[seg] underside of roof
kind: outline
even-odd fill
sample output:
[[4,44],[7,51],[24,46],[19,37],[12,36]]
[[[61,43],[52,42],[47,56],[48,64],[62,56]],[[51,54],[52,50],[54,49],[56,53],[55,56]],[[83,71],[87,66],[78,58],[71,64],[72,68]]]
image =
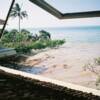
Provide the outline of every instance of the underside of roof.
[[63,13],[58,10],[44,0],[28,0],[30,1],[38,6],[51,14],[60,19],[67,19],[78,18],[82,18],[95,17],[100,17],[100,10],[94,11],[89,11],[81,12],[67,13]]

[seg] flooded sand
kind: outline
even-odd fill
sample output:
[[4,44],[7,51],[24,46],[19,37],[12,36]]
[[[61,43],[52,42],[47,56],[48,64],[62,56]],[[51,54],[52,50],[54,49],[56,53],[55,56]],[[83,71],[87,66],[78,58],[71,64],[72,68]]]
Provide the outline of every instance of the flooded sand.
[[[42,52],[36,55],[30,56],[24,61],[19,63],[5,62],[3,63],[1,60],[0,65],[11,68],[23,71],[34,74],[38,74],[43,76],[55,79],[66,82],[74,83],[75,84],[82,85],[88,87],[97,89],[96,83],[98,76],[94,73],[87,69],[84,70],[84,66],[86,66],[89,62],[90,64],[94,62],[94,59],[100,57],[100,44],[98,43],[67,43],[62,46],[58,48],[52,49],[50,49],[44,52]],[[94,65],[95,69],[100,71],[100,65]]]
[[[61,81],[74,83],[75,84],[82,85],[87,87],[96,88],[96,86],[95,84],[98,77],[92,72],[88,70],[86,70],[85,72],[84,67],[87,63],[93,63],[95,58],[96,58],[100,57],[100,44],[98,43],[67,43],[62,46],[56,49],[52,49],[45,52],[40,53],[34,56],[29,57],[26,62],[30,65],[33,63],[28,63],[29,62],[35,59],[41,60],[42,61],[35,65],[35,67],[39,67],[39,66],[47,68],[48,69],[41,73],[39,74],[46,77],[47,77],[56,79]],[[93,67],[98,67],[99,71],[100,70],[100,66],[95,66]]]

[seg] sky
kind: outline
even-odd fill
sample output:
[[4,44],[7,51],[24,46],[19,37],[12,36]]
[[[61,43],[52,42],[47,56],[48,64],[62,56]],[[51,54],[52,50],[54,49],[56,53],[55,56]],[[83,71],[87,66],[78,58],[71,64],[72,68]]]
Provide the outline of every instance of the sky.
[[[28,14],[28,18],[23,19],[21,22],[21,28],[30,28],[47,27],[68,27],[85,26],[97,26],[99,25],[100,27],[100,17],[90,18],[73,19],[70,19],[60,20],[47,12],[27,0],[16,0],[16,2],[20,4],[22,6],[22,10],[26,10]],[[100,5],[99,7],[100,1],[100,0],[62,0],[64,1],[60,0],[56,0],[56,3],[55,0],[45,0],[64,13],[65,12],[73,12],[90,10],[100,10]],[[8,9],[12,0],[0,0],[0,17],[1,19],[5,19],[7,14]],[[18,18],[9,18],[8,25],[7,23],[7,28],[18,28]]]
[[52,5],[56,8],[60,10],[60,11],[64,13],[69,12],[80,12],[85,11],[89,10],[87,11],[96,10],[100,10],[100,0],[44,0],[47,2]]

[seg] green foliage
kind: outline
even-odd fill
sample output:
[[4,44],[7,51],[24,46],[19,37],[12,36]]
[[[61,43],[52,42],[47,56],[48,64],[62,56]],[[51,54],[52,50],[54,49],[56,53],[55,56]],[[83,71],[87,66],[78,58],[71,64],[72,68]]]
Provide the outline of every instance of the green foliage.
[[[6,30],[4,30],[3,34],[8,34],[8,31]],[[1,34],[1,30],[0,28],[0,32]]]
[[24,43],[20,43],[15,45],[15,48],[17,52],[22,53],[27,53],[31,51],[31,49],[44,49],[48,47],[51,48],[53,48],[63,44],[64,43],[66,42],[63,40],[53,40],[45,41],[47,40],[40,42],[42,41],[37,40],[39,41],[28,43],[30,44]]
[[65,43],[65,40],[48,40],[43,43],[48,47],[52,48],[55,47],[59,47],[57,46],[61,45]]
[[46,47],[43,42],[37,41],[33,43],[32,46],[33,49],[42,49],[46,48]]
[[100,77],[99,75],[96,81],[96,87],[99,91],[100,89]]
[[3,35],[1,39],[2,43],[7,43],[15,41],[14,40],[14,35],[15,37],[14,33],[8,33],[4,35]]
[[32,50],[31,49],[29,45],[22,44],[24,43],[20,43],[16,45],[15,50],[19,53],[28,53]]
[[[20,33],[15,29],[12,30],[3,35],[1,39],[0,44],[4,46],[4,47],[15,48],[18,53],[27,53],[31,51],[31,49],[43,49],[48,47],[50,48],[59,47],[57,46],[61,45],[65,43],[65,40],[51,40],[50,37],[52,36],[48,36],[51,35],[47,32],[42,30],[40,33],[42,34],[39,36],[43,36],[44,37],[39,37],[37,34],[33,36],[30,34],[30,32],[24,29],[21,30],[21,33]],[[48,33],[49,35],[47,35]],[[47,36],[47,39],[46,37]]]
[[15,34],[19,32],[17,31],[19,30],[13,29],[9,32]]
[[25,29],[21,29],[21,33],[24,34],[29,35],[31,33],[29,31]]
[[40,40],[38,41],[37,41],[32,44],[32,48],[35,49],[43,49],[48,47],[52,48],[56,47],[65,43],[65,40],[46,40],[42,41]]
[[28,16],[26,11],[22,11],[21,7],[17,2],[12,9],[11,13],[10,14],[11,17],[20,17],[18,18],[23,19],[23,17],[27,17]]
[[40,30],[42,31],[39,31],[39,39],[42,40],[46,40],[51,39],[51,37],[50,33],[44,30]]
[[99,75],[96,81],[96,86],[100,85],[100,77]]
[[23,42],[27,41],[28,37],[29,36],[21,33],[18,34],[16,34],[16,42],[22,42],[23,40]]
[[84,71],[87,71],[88,70],[96,75],[97,77],[95,84],[98,90],[99,88],[100,90],[100,70],[98,70],[95,66],[99,67],[97,66],[100,65],[100,57],[95,59],[94,58],[94,62],[90,63],[89,62],[83,66]]
[[38,41],[39,40],[39,36],[36,34],[33,35],[35,36],[30,35],[30,38],[34,41]]
[[95,63],[99,65],[100,65],[100,57],[96,58],[95,59]]
[[19,34],[20,32],[20,23],[21,21],[20,20],[28,16],[27,12],[26,11],[22,11],[22,8],[17,2],[12,9],[10,15],[10,17],[16,18],[17,17],[20,19],[18,21],[19,25],[18,23],[19,29]]
[[27,41],[28,37],[29,36],[21,33],[14,32],[10,32],[7,34],[3,35],[1,39],[2,43],[6,43],[15,42]]

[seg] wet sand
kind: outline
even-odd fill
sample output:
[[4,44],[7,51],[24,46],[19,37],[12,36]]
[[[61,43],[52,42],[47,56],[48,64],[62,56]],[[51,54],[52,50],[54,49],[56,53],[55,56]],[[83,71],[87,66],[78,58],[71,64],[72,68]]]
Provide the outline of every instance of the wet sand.
[[[32,65],[36,67],[42,67],[49,68],[40,75],[45,76],[51,78],[52,78],[66,82],[70,82],[76,84],[81,85],[92,88],[97,88],[95,84],[97,79],[97,75],[92,72],[88,70],[84,70],[84,66],[88,63],[93,63],[95,58],[96,58],[100,57],[100,43],[67,43],[62,46],[58,48],[52,49],[47,50],[49,51],[42,52],[34,56],[30,56],[25,63],[27,65]],[[95,65],[94,67],[100,70],[100,66]]]

